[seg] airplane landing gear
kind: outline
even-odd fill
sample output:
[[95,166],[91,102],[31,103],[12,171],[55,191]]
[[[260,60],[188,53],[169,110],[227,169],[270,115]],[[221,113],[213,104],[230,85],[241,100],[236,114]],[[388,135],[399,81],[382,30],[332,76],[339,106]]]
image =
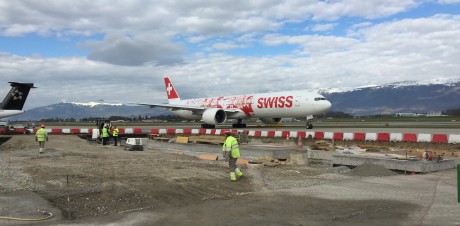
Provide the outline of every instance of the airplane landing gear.
[[306,125],[306,129],[312,129],[313,127],[314,126],[310,123],[307,123]]
[[215,127],[215,125],[207,124],[201,124],[201,128],[208,129],[214,129]]
[[232,124],[232,127],[235,128],[246,128],[246,124],[242,123],[242,119],[238,119],[238,122],[234,124]]

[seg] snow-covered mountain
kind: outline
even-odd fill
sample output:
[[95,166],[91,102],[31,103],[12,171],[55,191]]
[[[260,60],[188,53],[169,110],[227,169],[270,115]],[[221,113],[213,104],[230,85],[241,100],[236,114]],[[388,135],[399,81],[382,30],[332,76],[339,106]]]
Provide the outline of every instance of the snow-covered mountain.
[[432,80],[434,81],[416,82],[402,82],[386,84],[387,85],[360,87],[352,90],[344,91],[323,91],[321,92],[327,99],[331,101],[332,105],[331,111],[340,111],[356,115],[392,114],[397,113],[426,113],[443,111],[449,109],[460,108],[460,81],[446,81]]
[[129,117],[147,116],[168,115],[172,114],[170,112],[159,108],[151,108],[144,106],[131,106],[120,104],[100,103],[96,102],[80,103],[63,102],[56,104],[50,105],[29,110],[22,114],[7,119],[11,121],[18,120],[18,121],[27,120],[35,120],[56,118],[63,119],[71,119],[69,118],[79,119],[93,117],[101,117],[120,116]]

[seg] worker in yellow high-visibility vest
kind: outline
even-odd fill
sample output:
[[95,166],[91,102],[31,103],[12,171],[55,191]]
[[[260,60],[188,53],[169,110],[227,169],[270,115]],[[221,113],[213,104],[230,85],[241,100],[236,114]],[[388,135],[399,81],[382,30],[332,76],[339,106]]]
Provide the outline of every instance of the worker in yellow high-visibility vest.
[[109,138],[110,135],[109,132],[108,126],[104,126],[102,130],[102,135],[101,133],[102,139],[102,143],[103,145],[107,145]]
[[118,140],[119,128],[118,130],[117,126],[113,126],[112,134],[114,141],[114,146],[117,146]]
[[45,141],[48,141],[48,135],[44,124],[41,124],[40,129],[37,130],[35,136],[36,136],[36,140],[39,144],[39,153],[42,154],[44,153],[45,149]]
[[236,164],[238,157],[240,157],[240,154],[238,142],[236,138],[231,135],[233,134],[229,131],[225,131],[227,132],[224,132],[226,138],[225,142],[223,146],[223,156],[226,162],[228,161],[229,162],[230,174],[230,179],[233,183],[233,181],[237,181],[237,177],[239,178],[243,176],[243,174]]

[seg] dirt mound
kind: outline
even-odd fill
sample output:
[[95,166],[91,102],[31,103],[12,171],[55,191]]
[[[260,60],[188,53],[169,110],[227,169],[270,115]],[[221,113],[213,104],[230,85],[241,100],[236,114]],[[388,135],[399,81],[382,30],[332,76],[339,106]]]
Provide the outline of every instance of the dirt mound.
[[397,173],[385,168],[384,166],[374,164],[370,163],[365,163],[361,165],[356,167],[350,171],[344,174],[354,176],[388,176],[397,175]]

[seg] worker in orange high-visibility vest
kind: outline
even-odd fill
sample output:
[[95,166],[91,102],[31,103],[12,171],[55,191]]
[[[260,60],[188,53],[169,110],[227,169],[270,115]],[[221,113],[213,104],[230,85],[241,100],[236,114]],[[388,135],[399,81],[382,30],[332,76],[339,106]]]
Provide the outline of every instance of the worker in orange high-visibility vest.
[[45,149],[45,141],[48,141],[48,135],[44,124],[43,124],[39,127],[41,128],[37,130],[35,136],[36,136],[36,140],[39,144],[39,153],[42,154],[44,153]]
[[242,171],[238,168],[236,164],[237,160],[240,156],[240,154],[238,142],[236,138],[231,135],[233,134],[229,131],[224,132],[224,133],[226,137],[225,144],[224,142],[223,149],[223,156],[226,162],[228,161],[229,162],[230,174],[230,179],[233,183],[233,181],[237,181],[237,177],[239,178],[243,176],[243,175]]

